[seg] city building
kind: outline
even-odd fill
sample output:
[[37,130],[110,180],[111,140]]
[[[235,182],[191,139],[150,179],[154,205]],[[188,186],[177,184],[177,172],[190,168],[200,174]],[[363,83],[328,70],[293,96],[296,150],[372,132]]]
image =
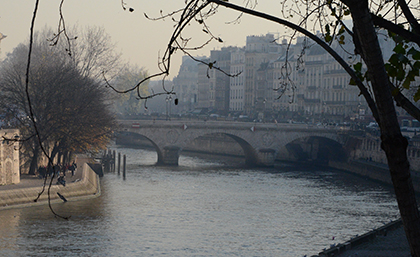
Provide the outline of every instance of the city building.
[[230,86],[229,107],[229,111],[232,112],[242,113],[244,109],[244,101],[245,79],[245,48],[237,48],[236,50],[232,51],[231,56],[230,69],[230,73],[233,77],[230,77]]
[[198,87],[198,67],[197,62],[188,56],[183,56],[181,65],[177,76],[173,80],[174,89],[176,93],[176,97],[178,98],[178,106],[177,108],[178,112],[185,113],[193,111],[197,107]]
[[218,50],[212,50],[210,56],[210,63],[212,63],[213,67],[217,67],[209,70],[209,74],[210,92],[213,97],[210,102],[214,101],[214,110],[218,113],[223,115],[227,115],[229,111],[230,89],[230,80],[231,76],[230,72],[231,68],[231,53],[237,49],[236,47],[225,47]]
[[277,43],[277,39],[275,39],[273,34],[267,34],[263,36],[247,36],[246,40],[245,55],[245,65],[244,110],[247,115],[256,116],[264,103],[264,97],[262,92],[264,91],[265,85],[261,85],[257,84],[257,71],[261,68],[261,64],[270,62],[278,58],[282,51],[282,47]]
[[[227,47],[211,51],[210,58],[203,61],[207,64],[199,63],[183,64],[176,80],[179,85],[177,93],[183,103],[189,102],[193,103],[187,109],[205,109],[210,112],[228,116],[235,116],[244,115],[259,121],[287,121],[291,120],[308,122],[337,123],[349,121],[368,121],[372,118],[368,107],[358,88],[350,84],[350,77],[337,61],[320,46],[306,37],[299,37],[291,43],[284,39],[280,44],[274,34],[268,34],[257,36],[247,36],[245,47]],[[345,35],[345,39],[341,43],[335,42],[330,46],[351,66],[361,61],[355,54],[350,35]],[[385,61],[391,56],[394,43],[384,36],[379,38]],[[187,92],[181,87],[188,84],[192,86],[186,86]],[[185,68],[190,66],[188,74]]]
[[198,68],[198,77],[197,81],[198,91],[198,99],[197,106],[200,110],[205,109],[213,108],[214,106],[214,92],[210,92],[209,72],[209,68],[207,64],[205,63],[209,63],[210,59],[206,58],[208,59],[203,59],[203,63],[199,63],[197,64]]

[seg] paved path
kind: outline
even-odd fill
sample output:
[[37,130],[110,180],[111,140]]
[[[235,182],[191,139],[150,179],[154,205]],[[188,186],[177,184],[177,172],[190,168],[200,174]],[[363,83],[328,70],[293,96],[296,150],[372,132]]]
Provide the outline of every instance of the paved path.
[[317,256],[352,257],[409,257],[411,256],[408,243],[401,221],[395,221],[376,230],[367,233],[342,244],[322,252]]
[[357,246],[352,249],[348,250],[341,254],[336,256],[343,257],[356,257],[354,256],[363,257],[409,257],[411,256],[408,243],[405,234],[403,227],[401,226],[395,230],[388,232],[386,236],[378,236],[373,240]]
[[[59,192],[69,200],[100,196],[100,188],[97,175],[90,169],[83,171],[83,165],[91,160],[83,155],[78,155],[76,158],[77,169],[74,176],[71,176],[71,172],[66,172],[66,186],[57,185],[57,177],[55,177],[52,183],[51,193],[51,201],[56,200],[61,201],[56,193]],[[0,209],[45,204],[49,200],[46,192],[50,183],[50,179],[48,176],[46,183],[45,190],[37,202],[34,201],[42,190],[44,183],[44,179],[31,175],[21,175],[20,183],[12,185],[8,185],[0,186]]]
[[[26,188],[37,187],[42,187],[44,183],[44,179],[39,178],[38,176],[32,175],[23,174],[20,178],[20,183],[11,185],[4,185],[0,186],[0,190],[9,190]],[[77,155],[76,160],[77,170],[74,176],[72,178],[71,173],[72,172],[67,172],[66,175],[66,182],[69,183],[73,182],[82,178],[82,174],[81,170],[83,166],[84,163],[88,162],[89,158],[87,156],[81,155]],[[54,186],[57,179],[57,176],[55,176],[53,183]],[[50,180],[48,177],[47,181],[47,185],[49,184]]]

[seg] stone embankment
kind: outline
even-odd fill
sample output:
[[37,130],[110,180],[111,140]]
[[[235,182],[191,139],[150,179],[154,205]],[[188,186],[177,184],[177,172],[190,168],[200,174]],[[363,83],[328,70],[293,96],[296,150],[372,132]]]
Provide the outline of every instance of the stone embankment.
[[409,246],[402,225],[402,221],[400,220],[393,221],[377,229],[375,229],[367,233],[353,238],[348,241],[332,246],[328,249],[324,250],[314,257],[346,257],[359,256],[382,257],[411,256]]
[[[52,203],[63,202],[57,193],[61,194],[66,200],[71,201],[93,198],[100,196],[101,192],[100,188],[99,177],[85,160],[81,161],[79,157],[77,173],[72,177],[68,175],[66,186],[57,185],[54,179],[53,184],[50,189],[50,198]],[[49,179],[44,191],[37,201],[35,203],[34,201],[42,190],[43,186],[43,179],[31,177],[21,179],[21,183],[7,186],[0,186],[0,210],[10,208],[47,204],[48,202],[48,195]]]

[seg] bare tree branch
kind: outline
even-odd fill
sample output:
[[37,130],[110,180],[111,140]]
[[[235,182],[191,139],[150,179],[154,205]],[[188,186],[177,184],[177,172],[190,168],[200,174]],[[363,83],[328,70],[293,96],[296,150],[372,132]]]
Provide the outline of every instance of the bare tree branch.
[[305,29],[297,25],[285,20],[263,13],[257,11],[244,8],[240,6],[235,5],[228,2],[217,0],[207,0],[209,1],[226,7],[235,10],[268,20],[284,25],[297,31],[303,34],[313,40],[329,53],[346,71],[353,79],[356,83],[363,96],[364,96],[372,113],[376,120],[379,120],[376,106],[374,101],[369,93],[352,68],[350,68],[346,62],[327,44],[322,40],[315,35],[311,33]]

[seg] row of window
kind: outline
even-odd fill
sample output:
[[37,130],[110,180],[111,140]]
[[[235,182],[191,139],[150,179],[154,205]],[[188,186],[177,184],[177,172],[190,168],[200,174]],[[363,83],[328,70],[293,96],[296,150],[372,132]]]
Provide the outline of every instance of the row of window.
[[230,102],[230,110],[233,111],[243,111],[243,104],[242,100],[241,102],[236,101],[238,102],[232,102],[234,101]]

